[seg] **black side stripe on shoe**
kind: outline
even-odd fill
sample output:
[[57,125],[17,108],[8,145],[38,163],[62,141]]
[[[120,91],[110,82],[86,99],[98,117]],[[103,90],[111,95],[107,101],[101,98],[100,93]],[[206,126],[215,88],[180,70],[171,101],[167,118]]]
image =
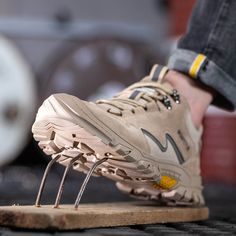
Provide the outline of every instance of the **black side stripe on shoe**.
[[129,100],[130,99],[134,100],[136,97],[140,92],[141,91],[136,90],[129,96]]
[[142,128],[141,127],[142,132],[150,138],[155,142],[162,152],[166,152],[168,148],[168,140],[169,142],[172,146],[174,150],[178,160],[180,164],[183,164],[185,161],[176,143],[172,137],[167,132],[165,136],[166,138],[166,143],[164,147],[159,140],[153,135],[148,131]]

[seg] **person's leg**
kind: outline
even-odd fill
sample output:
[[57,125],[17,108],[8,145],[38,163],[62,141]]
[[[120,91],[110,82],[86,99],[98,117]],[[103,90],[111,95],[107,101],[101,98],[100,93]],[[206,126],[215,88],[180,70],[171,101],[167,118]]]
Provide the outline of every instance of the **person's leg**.
[[221,107],[228,109],[234,109],[236,105],[236,97],[235,93],[236,89],[236,13],[236,1],[230,0],[215,0],[213,1],[199,0],[194,8],[187,32],[178,43],[178,48],[171,56],[168,63],[168,67],[172,69],[167,76],[167,80],[185,96],[189,102],[191,109],[192,117],[195,124],[199,125],[207,108],[211,102]]

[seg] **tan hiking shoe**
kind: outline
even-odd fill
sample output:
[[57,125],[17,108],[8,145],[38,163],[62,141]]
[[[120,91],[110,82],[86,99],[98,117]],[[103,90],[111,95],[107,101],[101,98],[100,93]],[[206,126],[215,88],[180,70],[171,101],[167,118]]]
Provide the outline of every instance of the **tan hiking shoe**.
[[73,96],[65,94],[55,94],[46,99],[39,109],[32,131],[35,138],[44,152],[54,158],[60,154],[59,163],[67,165],[72,158],[79,157],[83,152],[83,157],[79,158],[73,165],[74,169],[85,172],[89,170],[95,162],[107,156],[106,161],[96,168],[95,175],[105,176],[117,182],[117,187],[122,191],[137,197],[156,200],[170,204],[184,204],[199,205],[204,204],[200,172],[200,158],[202,129],[196,129],[191,119],[189,107],[185,98],[180,95],[171,85],[165,82],[164,77],[168,70],[166,67],[155,65],[150,74],[140,81],[130,86],[110,100],[100,100],[95,103],[83,101]]

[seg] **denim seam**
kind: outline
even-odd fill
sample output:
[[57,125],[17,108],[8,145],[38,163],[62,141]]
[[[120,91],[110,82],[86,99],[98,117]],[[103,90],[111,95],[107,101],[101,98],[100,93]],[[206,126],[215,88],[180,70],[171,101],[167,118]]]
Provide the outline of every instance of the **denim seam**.
[[[229,75],[221,68],[211,60],[209,60],[207,65],[205,69],[200,69],[199,74],[199,81],[211,87],[217,91],[217,100],[214,100],[214,104],[227,109],[231,110],[236,108],[236,99],[233,95],[233,89],[236,89],[236,83],[234,79]],[[183,49],[177,49],[170,57],[168,63],[168,67],[175,70],[179,71],[187,75],[190,67],[194,59],[198,54],[194,51]],[[218,86],[223,83],[221,82],[224,81],[224,85],[229,87],[230,91],[225,89],[225,87]],[[221,98],[224,98],[224,102],[219,100],[221,94]]]
[[205,49],[204,48],[203,54],[207,56],[209,59],[209,57],[214,60],[214,55],[212,55],[213,51],[212,45],[216,37],[218,41],[218,37],[220,30],[221,27],[219,25],[222,21],[222,20],[227,14],[227,8],[229,5],[227,0],[224,0],[221,6],[217,17],[215,22],[214,26],[211,31],[208,38]]

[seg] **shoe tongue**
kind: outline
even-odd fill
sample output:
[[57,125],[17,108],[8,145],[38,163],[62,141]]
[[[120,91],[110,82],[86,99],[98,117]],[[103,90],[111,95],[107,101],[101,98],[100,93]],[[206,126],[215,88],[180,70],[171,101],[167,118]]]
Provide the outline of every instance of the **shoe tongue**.
[[[152,67],[150,74],[142,79],[141,82],[151,82],[163,84],[167,87],[172,88],[168,82],[167,84],[164,80],[164,78],[169,69],[165,66],[162,66],[157,64]],[[141,87],[143,88],[138,88],[134,90],[131,94],[126,94],[126,98],[127,96],[132,99],[138,95],[138,93],[143,92],[150,94],[154,93],[155,91],[155,89],[150,87]]]
[[156,64],[152,67],[150,74],[148,75],[150,76],[146,76],[142,81],[148,82],[152,82],[163,83],[163,80],[165,76],[168,71],[168,68],[165,66],[160,65]]
[[[164,66],[158,65],[157,64],[152,67],[150,74],[142,79],[141,82],[152,82],[164,84],[167,87],[172,88],[169,84],[169,83],[164,82],[164,78],[167,72],[168,72],[168,68]],[[155,89],[150,87],[146,87],[144,86],[140,88],[136,88],[135,90],[130,91],[126,91],[119,95],[118,97],[122,98],[126,98],[135,99],[138,95],[139,93],[144,92],[148,94],[152,94],[155,93]]]
[[142,92],[149,94],[151,94],[155,92],[155,89],[154,88],[146,87],[140,87],[142,88],[138,88],[133,91],[138,91],[135,93],[139,94],[137,93]]
[[[143,78],[140,82],[149,82],[160,83],[164,85],[166,87],[172,88],[169,83],[164,82],[164,80],[163,80],[165,76],[168,71],[168,68],[164,66],[158,65],[157,64],[153,66],[149,75]],[[145,104],[147,101],[144,99],[140,97],[139,99],[138,96],[140,95],[139,94],[143,92],[148,94],[152,94],[156,92],[155,89],[150,86],[145,86],[134,89],[130,90],[125,90],[120,93],[115,97],[118,98],[123,98],[128,99],[126,98],[132,99],[134,100],[138,98],[138,99],[140,103]],[[120,110],[118,108],[112,107],[112,111],[115,115],[116,111],[118,115],[120,112]],[[110,105],[104,104],[99,104],[105,109],[110,109]],[[134,107],[130,104],[126,104],[127,108],[130,107],[131,109]]]
[[147,87],[140,87],[142,88],[137,88],[133,90],[131,90],[124,92],[117,97],[122,98],[126,98],[133,99],[137,98],[139,94],[143,92],[149,94],[153,94],[155,91],[155,89]]

